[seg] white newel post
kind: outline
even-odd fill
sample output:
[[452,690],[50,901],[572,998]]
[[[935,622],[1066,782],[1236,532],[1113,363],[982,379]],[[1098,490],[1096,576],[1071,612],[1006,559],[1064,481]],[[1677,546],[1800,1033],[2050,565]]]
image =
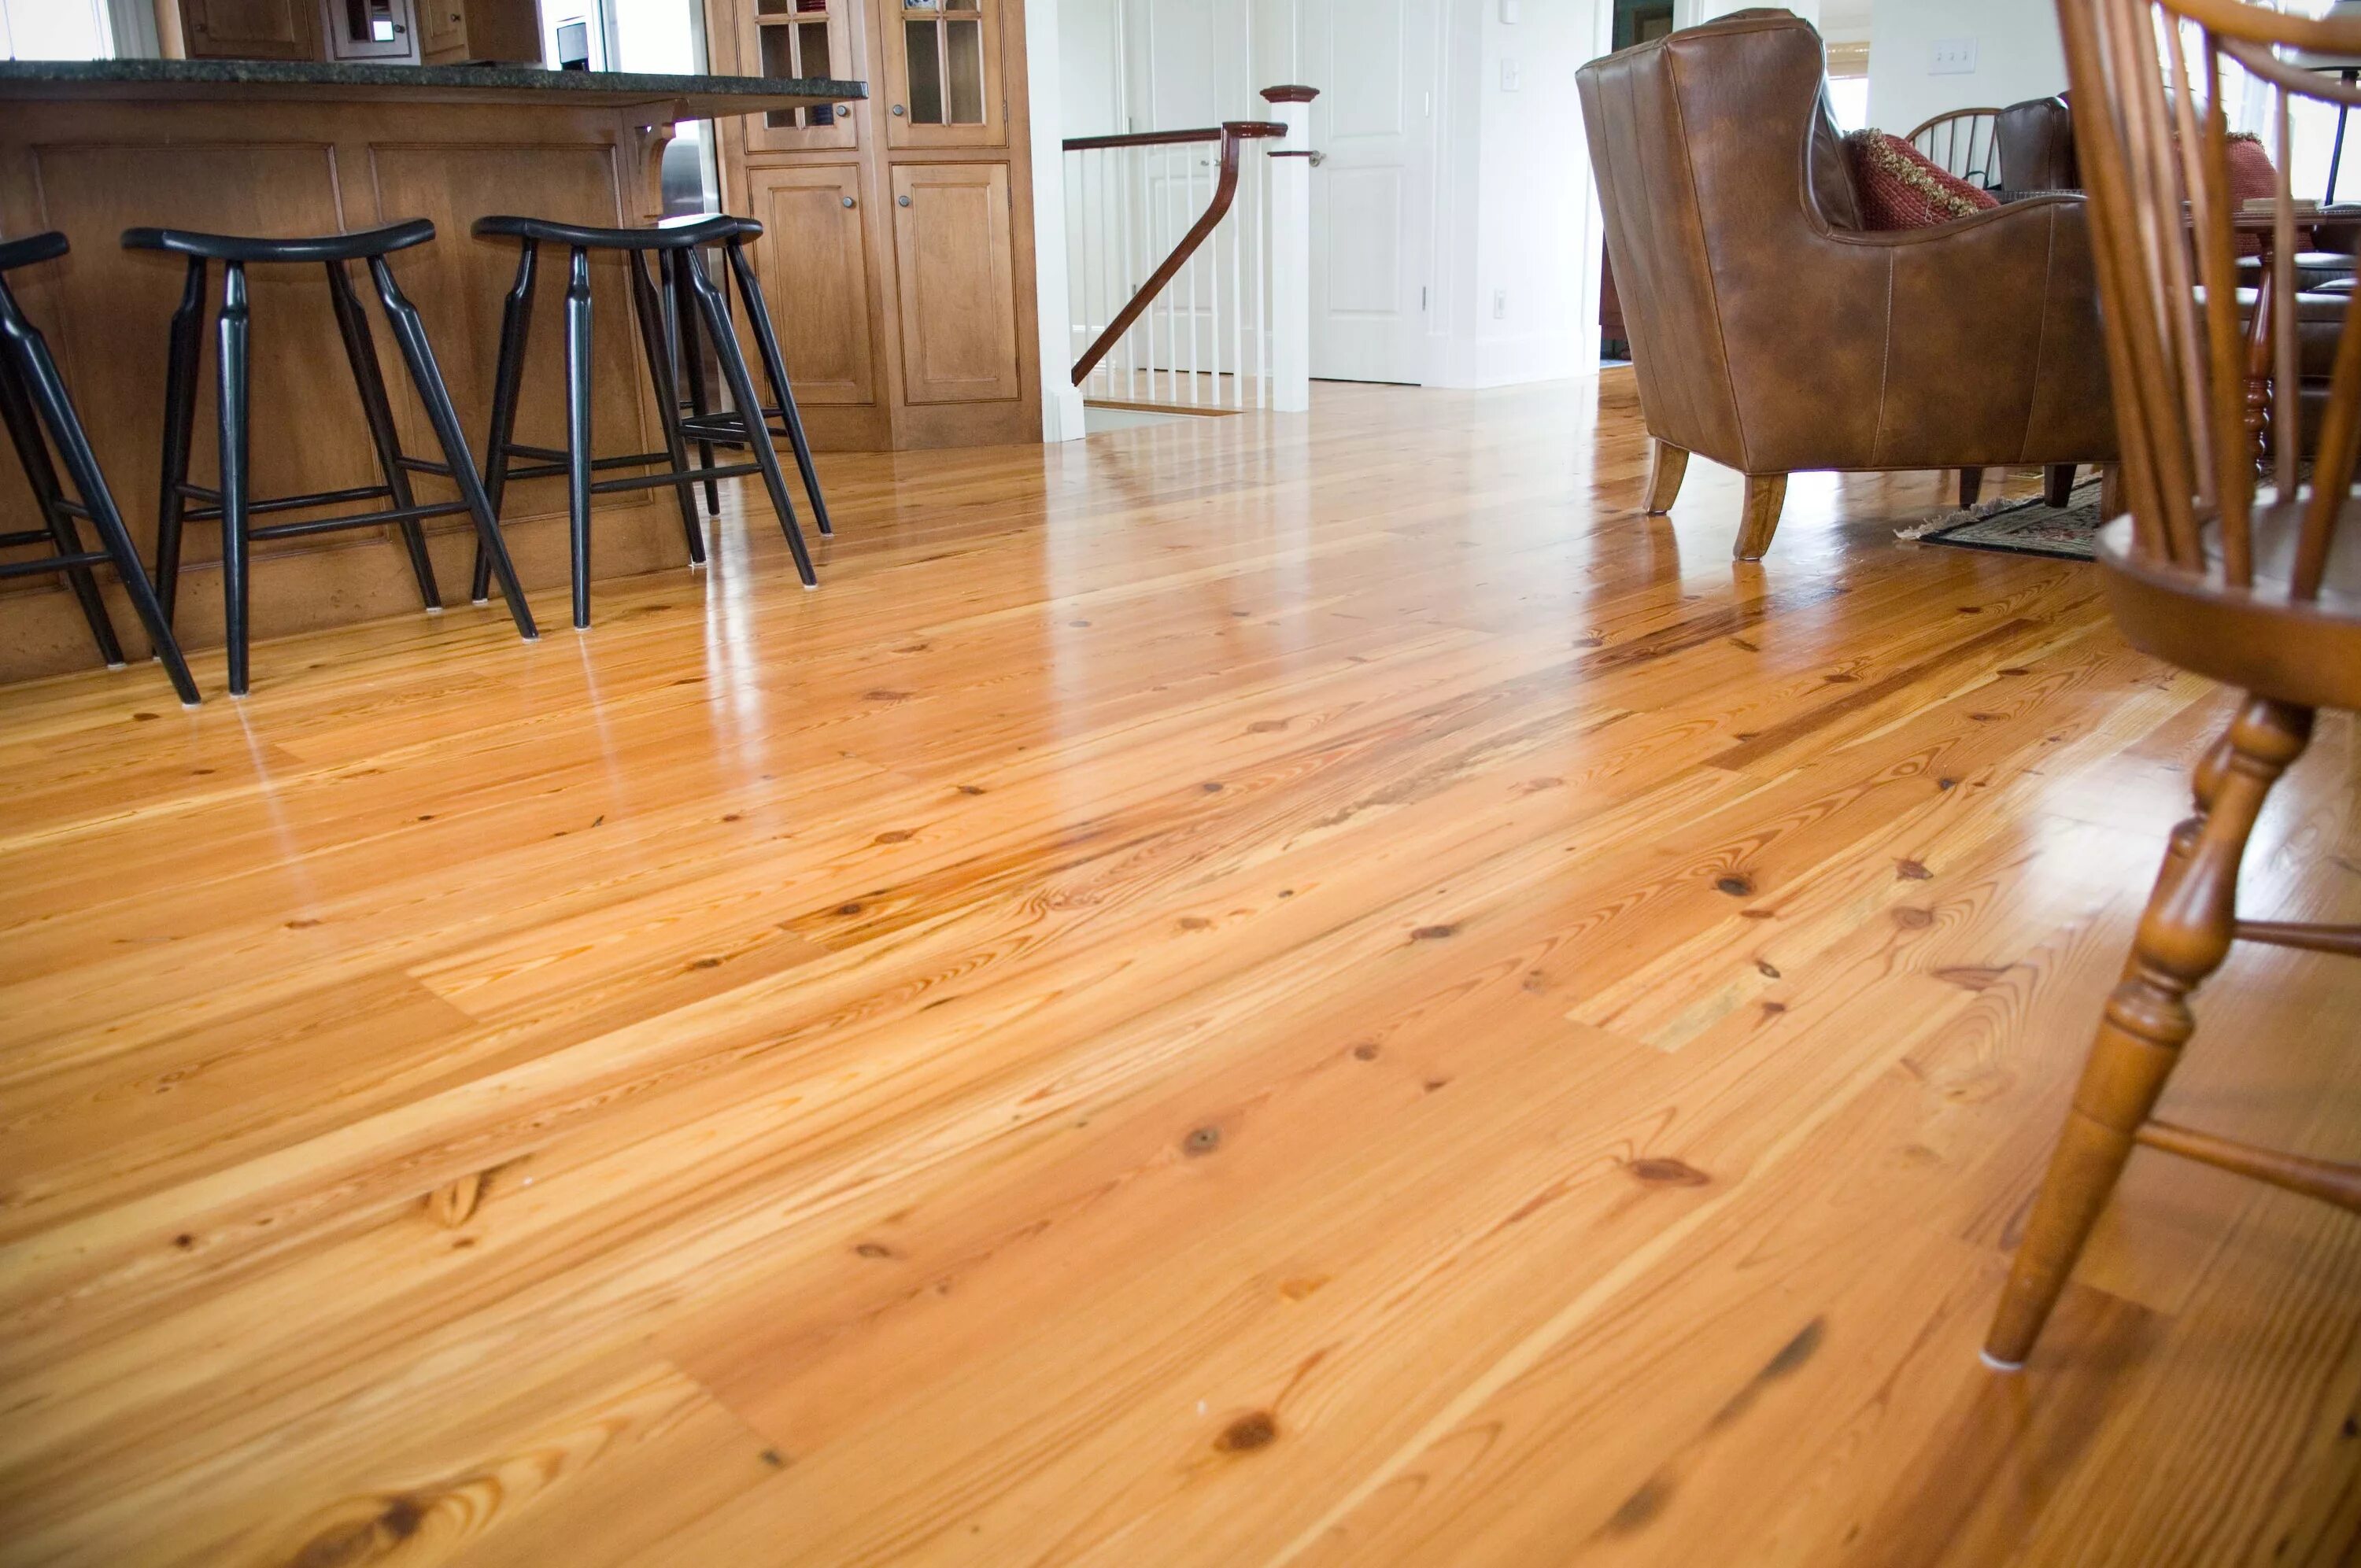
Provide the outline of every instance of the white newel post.
[[1310,105],[1318,91],[1303,85],[1282,85],[1262,90],[1274,117],[1289,127],[1269,151],[1272,369],[1272,407],[1280,411],[1306,411],[1309,406],[1311,221],[1309,193],[1312,152],[1310,144]]

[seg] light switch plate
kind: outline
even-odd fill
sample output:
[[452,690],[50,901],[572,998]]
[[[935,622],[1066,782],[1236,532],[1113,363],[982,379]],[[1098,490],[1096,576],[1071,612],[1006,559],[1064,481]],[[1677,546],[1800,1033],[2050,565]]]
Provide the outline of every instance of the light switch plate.
[[1521,12],[1520,0],[1499,0],[1499,20],[1504,25],[1517,25],[1521,19]]
[[1977,39],[1971,38],[1936,40],[1932,45],[1929,74],[1972,74],[1977,69]]

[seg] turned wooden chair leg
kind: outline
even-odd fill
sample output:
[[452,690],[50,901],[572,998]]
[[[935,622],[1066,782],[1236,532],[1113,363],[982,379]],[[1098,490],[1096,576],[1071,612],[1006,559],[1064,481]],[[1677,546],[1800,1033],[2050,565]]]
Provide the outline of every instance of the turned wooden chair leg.
[[1651,437],[1651,465],[1643,510],[1650,515],[1661,515],[1669,511],[1676,498],[1682,484],[1690,455],[1688,451],[1659,439]]
[[1784,474],[1749,475],[1746,479],[1741,526],[1733,556],[1740,561],[1758,561],[1765,554],[1777,527],[1784,502],[1787,476]]
[[2253,697],[2230,726],[2227,753],[2217,747],[2200,766],[2195,785],[2202,809],[2184,850],[2179,833],[2141,920],[2130,961],[2105,1006],[2097,1036],[1983,1348],[1984,1362],[2001,1371],[2023,1366],[2194,1026],[2187,998],[2224,959],[2235,936],[2236,883],[2244,850],[2268,790],[2308,743],[2312,711]]
[[1984,470],[1981,467],[1969,467],[1959,470],[1959,505],[1962,510],[1977,505],[1981,494]]
[[2062,510],[2070,504],[2078,471],[2076,464],[2053,464],[2046,466],[2044,496],[2046,503],[2051,508]]

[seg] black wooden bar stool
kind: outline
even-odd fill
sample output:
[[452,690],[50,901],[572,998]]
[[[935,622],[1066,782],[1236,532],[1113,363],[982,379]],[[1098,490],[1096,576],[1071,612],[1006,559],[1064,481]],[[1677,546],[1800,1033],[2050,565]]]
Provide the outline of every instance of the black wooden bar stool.
[[[46,341],[21,312],[7,283],[7,273],[20,267],[62,258],[70,248],[64,234],[50,232],[0,245],[0,411],[43,519],[42,528],[0,534],[0,547],[47,544],[53,554],[0,564],[0,577],[54,572],[65,574],[107,666],[120,669],[126,659],[90,568],[111,562],[183,705],[193,707],[201,701],[163,608],[137,555]],[[74,520],[88,520],[101,536],[102,550],[83,551]],[[79,500],[66,498],[50,455],[52,442]]]
[[[182,524],[194,520],[221,521],[230,692],[240,696],[247,691],[248,548],[251,541],[398,524],[426,609],[439,611],[441,603],[420,521],[464,512],[475,522],[479,555],[488,554],[520,635],[533,641],[536,630],[419,313],[397,286],[385,257],[434,238],[431,222],[414,220],[373,230],[299,239],[232,236],[171,229],[132,228],[121,236],[126,248],[165,250],[188,258],[187,283],[171,323],[158,541],[158,588],[167,617],[174,607]],[[322,264],[345,347],[383,478],[379,485],[259,499],[249,494],[248,308],[247,265]],[[346,269],[354,259],[368,262],[379,301],[444,455],[440,462],[405,455],[401,448],[370,329]],[[225,274],[218,322],[219,490],[192,485],[187,477],[201,360],[208,269],[220,261]],[[392,501],[390,508],[262,526],[250,522],[256,515],[380,499]],[[410,486],[413,472],[446,477],[460,492],[456,501],[418,503]]]
[[[761,237],[764,231],[759,220],[724,215],[730,226],[722,240],[726,265],[743,302],[774,402],[759,411],[770,436],[788,438],[820,534],[833,534],[803,422],[794,400],[781,349],[758,283],[743,247],[746,240]],[[749,446],[744,418],[736,411],[716,413],[709,408],[700,349],[695,334],[682,339],[672,323],[680,316],[694,314],[686,269],[675,265],[675,253],[662,253],[667,317],[666,342],[676,344],[692,411],[683,429],[699,443],[703,462],[711,465],[713,445]],[[708,512],[719,512],[718,487],[708,480],[705,488]]]
[[[760,473],[806,588],[817,587],[817,577],[771,443],[734,441],[718,427],[682,419],[664,303],[643,261],[644,252],[657,252],[686,282],[687,298],[737,408],[760,407],[730,322],[723,293],[708,274],[695,247],[727,238],[737,220],[724,215],[646,228],[598,228],[513,215],[492,215],[476,221],[474,234],[522,240],[521,263],[506,303],[487,456],[487,488],[497,505],[509,480],[565,474],[569,481],[574,625],[589,626],[589,499],[593,494],[669,486],[675,489],[692,563],[705,562],[704,532],[694,503],[697,482]],[[597,457],[591,441],[591,300],[589,252],[595,248],[626,252],[636,322],[654,390],[665,450]],[[569,248],[566,307],[567,444],[563,451],[519,444],[512,437],[535,280],[537,247],[544,242]],[[710,442],[751,446],[752,463],[691,466],[685,445],[692,431],[714,430]],[[594,472],[626,467],[656,468],[655,472],[598,481]],[[532,467],[511,466],[518,455],[534,461]]]

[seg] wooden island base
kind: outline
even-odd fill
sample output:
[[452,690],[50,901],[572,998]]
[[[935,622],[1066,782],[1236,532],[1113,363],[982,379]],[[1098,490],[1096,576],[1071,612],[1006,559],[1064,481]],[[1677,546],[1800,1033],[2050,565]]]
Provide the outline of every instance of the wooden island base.
[[[15,279],[27,313],[51,341],[133,536],[152,561],[169,322],[185,280],[179,258],[121,250],[120,231],[137,224],[275,236],[358,229],[423,216],[437,225],[435,243],[392,258],[398,281],[423,313],[446,381],[480,461],[504,293],[516,266],[516,246],[471,238],[473,219],[498,211],[608,225],[650,222],[659,211],[656,163],[675,121],[861,97],[859,83],[619,76],[577,79],[545,71],[115,61],[89,67],[15,65],[0,75],[0,230],[11,237],[57,228],[73,241],[70,258]],[[378,469],[320,269],[307,266],[252,269],[252,475],[257,498],[379,484]],[[415,610],[420,598],[394,530],[383,529],[258,543],[251,592],[257,638]],[[661,446],[620,258],[596,258],[594,440],[602,453]],[[95,658],[86,626],[60,580],[20,579],[0,590],[0,681],[81,667]],[[642,491],[598,499],[593,564],[599,578],[685,565],[688,555],[671,496]],[[565,484],[551,477],[511,486],[502,521],[529,596],[563,592],[568,579]],[[517,430],[524,442],[564,444],[563,285],[539,290]],[[195,523],[187,531],[177,630],[190,648],[218,645],[223,628],[217,524]],[[430,550],[445,605],[466,602],[472,531],[459,516],[429,522]],[[373,303],[369,308],[407,453],[434,457],[436,445]],[[208,340],[192,478],[215,483],[213,344]],[[14,477],[0,482],[0,531],[38,526],[28,491]],[[125,601],[110,583],[110,608],[129,648],[145,649]],[[445,482],[420,476],[421,499],[447,496]]]

